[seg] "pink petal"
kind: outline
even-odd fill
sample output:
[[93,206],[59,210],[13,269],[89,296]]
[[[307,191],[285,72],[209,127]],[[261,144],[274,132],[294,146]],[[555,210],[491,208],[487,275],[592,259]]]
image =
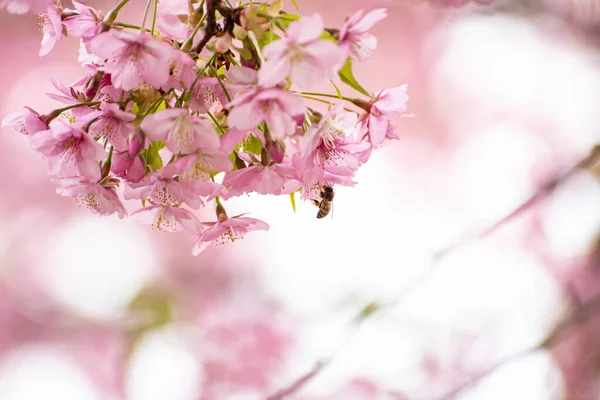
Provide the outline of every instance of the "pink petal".
[[285,80],[285,78],[289,75],[292,68],[292,65],[287,57],[282,58],[277,58],[269,60],[263,64],[261,68],[258,73],[259,81],[259,85],[263,87],[272,87]]
[[311,16],[303,17],[298,21],[291,23],[288,28],[287,33],[289,39],[301,44],[318,39],[322,33],[324,28],[322,17],[318,13]]

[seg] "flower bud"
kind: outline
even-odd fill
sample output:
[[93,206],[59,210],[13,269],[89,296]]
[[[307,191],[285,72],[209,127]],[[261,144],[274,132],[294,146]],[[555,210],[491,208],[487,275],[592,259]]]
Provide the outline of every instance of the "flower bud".
[[118,152],[120,153],[115,152],[112,157],[111,170],[114,174],[120,177],[124,177],[128,168],[130,167],[133,162],[133,158],[129,156],[128,152]]
[[128,152],[130,156],[136,156],[143,150],[145,142],[145,138],[144,138],[142,133],[138,130],[137,130],[129,136],[128,141]]
[[276,139],[268,143],[268,149],[271,159],[276,163],[280,163],[283,161],[285,154],[285,150],[284,146],[282,142]]
[[131,165],[128,169],[126,178],[132,182],[138,182],[143,179],[146,174],[146,168],[141,158],[139,157],[135,157]]
[[222,222],[228,219],[226,212],[223,206],[219,203],[217,203],[216,210],[216,212],[218,219],[219,222]]

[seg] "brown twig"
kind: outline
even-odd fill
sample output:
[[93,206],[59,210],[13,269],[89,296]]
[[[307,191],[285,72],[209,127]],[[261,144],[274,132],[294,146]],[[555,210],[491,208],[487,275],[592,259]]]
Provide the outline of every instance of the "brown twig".
[[293,383],[286,387],[267,397],[266,400],[280,400],[284,399],[288,396],[296,392],[323,370],[332,360],[331,358],[329,359],[317,362],[312,369],[294,381]]
[[[502,218],[491,225],[481,230],[463,237],[443,249],[433,253],[433,261],[430,268],[401,294],[394,300],[385,305],[389,307],[397,305],[403,301],[417,288],[425,281],[430,278],[437,269],[444,258],[458,249],[490,235],[509,222],[515,219],[530,209],[542,199],[550,194],[580,171],[592,168],[600,158],[600,145],[595,145],[587,156],[582,159],[562,174],[550,180],[539,189],[533,195]],[[543,347],[548,347],[551,339],[557,335],[562,334],[573,325],[573,321],[565,321],[565,326],[555,329],[540,345],[501,360],[484,371],[475,378],[450,392],[438,400],[449,400],[498,368],[515,359]],[[333,360],[333,356],[322,364],[318,363],[315,367],[292,384],[270,396],[265,400],[278,400],[297,392],[318,375]],[[581,322],[583,317],[591,318],[587,314],[581,315],[581,312],[577,312],[577,321]],[[369,313],[367,317],[372,315],[384,307],[378,306],[373,312]],[[600,306],[600,297],[592,304]],[[359,325],[355,325],[354,334],[358,331]],[[367,318],[359,318],[358,323],[363,322]],[[355,317],[353,323],[358,322]]]
[[223,31],[233,34],[234,23],[240,24],[240,15],[243,8],[237,8],[233,9],[223,4],[223,0],[206,0],[207,13],[206,18],[206,24],[204,30],[204,36],[196,47],[195,52],[199,54],[210,40],[213,37],[218,35],[221,31],[219,26],[216,21],[216,12],[218,11],[225,19]]

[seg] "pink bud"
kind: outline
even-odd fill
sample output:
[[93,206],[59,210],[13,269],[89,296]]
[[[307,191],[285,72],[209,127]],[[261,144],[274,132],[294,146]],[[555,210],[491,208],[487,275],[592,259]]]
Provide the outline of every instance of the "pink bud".
[[134,159],[130,157],[127,152],[122,152],[118,153],[114,153],[112,157],[111,170],[114,174],[120,177],[124,177],[128,168],[132,165]]
[[143,162],[140,157],[135,157],[131,165],[127,171],[127,179],[132,182],[139,182],[146,174],[146,168]]
[[276,163],[282,163],[283,160],[285,155],[285,150],[283,145],[280,141],[276,140],[270,142],[268,148],[271,159]]
[[138,155],[143,149],[144,147],[144,143],[145,141],[143,135],[138,131],[130,135],[128,139],[128,151],[129,155],[134,156]]

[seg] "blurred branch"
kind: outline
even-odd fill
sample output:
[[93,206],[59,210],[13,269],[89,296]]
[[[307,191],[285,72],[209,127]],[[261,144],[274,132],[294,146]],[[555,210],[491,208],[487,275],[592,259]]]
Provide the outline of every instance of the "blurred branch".
[[[395,306],[402,302],[436,272],[442,260],[453,252],[463,247],[492,234],[500,228],[528,211],[540,201],[549,195],[579,172],[583,170],[591,169],[600,159],[600,145],[595,145],[588,154],[563,173],[551,179],[543,185],[530,197],[506,215],[491,225],[473,233],[463,236],[448,246],[433,253],[433,259],[431,267],[393,301],[383,304],[372,302],[365,306],[352,321],[355,328],[353,334],[357,333],[361,324],[371,316],[384,308]],[[570,329],[574,322],[577,324],[591,317],[587,309],[592,305],[594,310],[600,305],[600,297],[598,299],[578,308],[580,311],[574,313],[572,318],[557,326],[543,342],[539,345],[501,360],[484,371],[472,380],[453,390],[438,400],[446,400],[467,389],[481,379],[507,363],[538,349],[552,345],[554,339]],[[333,356],[315,364],[313,368],[289,385],[266,398],[266,400],[280,400],[299,391],[323,371],[333,360]]]
[[267,397],[266,400],[280,400],[284,399],[288,396],[296,392],[304,386],[308,382],[314,378],[324,368],[332,361],[332,358],[328,358],[330,359],[323,360],[316,363],[312,369],[297,379],[290,385]]
[[453,389],[436,400],[451,400],[460,394],[471,388],[477,384],[483,379],[502,367],[524,356],[532,354],[539,350],[549,350],[567,338],[573,333],[575,328],[579,327],[587,322],[594,317],[599,315],[600,309],[600,295],[585,303],[578,306],[553,328],[549,334],[538,344],[522,351],[503,358],[478,374],[474,377]]

